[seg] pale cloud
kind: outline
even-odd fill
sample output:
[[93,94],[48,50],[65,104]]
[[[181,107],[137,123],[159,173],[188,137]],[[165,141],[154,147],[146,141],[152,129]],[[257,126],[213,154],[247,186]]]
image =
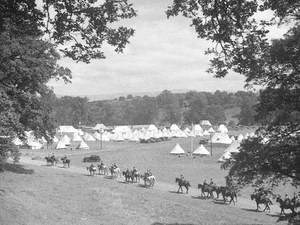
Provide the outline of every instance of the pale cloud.
[[74,62],[68,59],[61,59],[60,64],[71,69],[73,76],[72,83],[66,85],[62,82],[51,81],[49,85],[53,87],[56,93],[60,95],[96,95],[120,93],[128,93],[162,91],[166,89],[173,90],[178,89],[204,91],[212,91],[219,90],[234,91],[243,89],[244,84],[244,77],[237,74],[231,74],[222,79],[216,79],[210,74],[205,73],[209,66],[209,57],[203,53],[211,45],[207,41],[199,39],[187,20],[183,18],[172,18],[168,20],[164,12],[171,1],[153,0],[134,0],[135,6],[139,12],[136,18],[122,22],[124,25],[133,27],[136,31],[135,35],[130,39],[130,43],[125,50],[123,54],[118,54],[113,51],[111,47],[107,46],[104,49],[107,58],[102,60],[95,60],[88,64]]

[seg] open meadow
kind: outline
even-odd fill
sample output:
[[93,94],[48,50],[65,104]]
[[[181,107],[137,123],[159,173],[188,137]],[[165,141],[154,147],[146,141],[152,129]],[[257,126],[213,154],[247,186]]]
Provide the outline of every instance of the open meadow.
[[[196,188],[198,183],[202,183],[205,178],[208,182],[211,177],[219,185],[224,185],[227,171],[220,169],[220,165],[217,161],[222,154],[227,145],[213,145],[213,156],[204,158],[187,155],[179,157],[168,154],[177,142],[187,151],[190,151],[192,142],[190,138],[176,138],[164,142],[145,144],[129,142],[105,142],[101,151],[98,142],[89,142],[90,150],[56,150],[49,146],[46,150],[21,150],[23,159],[29,159],[24,161],[26,166],[14,172],[7,172],[0,174],[0,198],[2,203],[0,207],[0,221],[5,221],[4,225],[58,224],[153,224],[244,224],[284,224],[284,222],[278,222],[278,207],[272,206],[271,214],[255,212],[255,203],[249,200],[250,189],[248,188],[239,193],[238,202],[235,206],[231,205],[225,205],[220,201],[199,199],[200,192]],[[149,168],[156,177],[157,182],[153,189],[147,189],[138,184],[125,184],[123,178],[114,180],[98,175],[92,178],[84,168],[91,163],[83,163],[82,158],[91,154],[100,156],[103,161],[108,165],[115,163],[123,170],[134,166],[143,172]],[[53,152],[58,157],[66,155],[71,159],[71,167],[63,169],[61,163],[56,167],[47,167],[43,157]],[[189,195],[176,193],[177,189],[174,179],[182,174],[191,182],[192,188]],[[198,144],[199,139],[194,137],[193,142],[194,150]],[[210,144],[207,148],[210,152]]]

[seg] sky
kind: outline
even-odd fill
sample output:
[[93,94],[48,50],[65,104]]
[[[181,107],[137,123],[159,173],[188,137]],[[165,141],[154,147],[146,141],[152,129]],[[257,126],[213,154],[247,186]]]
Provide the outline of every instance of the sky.
[[[61,81],[50,81],[48,85],[53,88],[57,95],[84,96],[92,96],[111,95],[120,93],[129,94],[133,94],[143,92],[160,92],[164,90],[179,91],[185,90],[208,91],[213,92],[217,90],[223,90],[233,92],[239,90],[244,90],[245,78],[239,74],[231,73],[222,79],[214,78],[212,74],[208,74],[206,71],[209,67],[209,56],[204,54],[210,43],[204,40],[198,38],[188,19],[181,17],[167,19],[165,11],[172,1],[170,0],[132,0],[135,9],[137,10],[138,16],[122,23],[135,29],[135,33],[126,48],[123,54],[116,53],[110,48],[105,48],[106,59],[94,60],[89,64],[81,63],[77,63],[69,59],[64,58],[59,61],[60,66],[68,67],[72,72],[72,84],[65,84]],[[276,29],[273,33],[277,34]]]

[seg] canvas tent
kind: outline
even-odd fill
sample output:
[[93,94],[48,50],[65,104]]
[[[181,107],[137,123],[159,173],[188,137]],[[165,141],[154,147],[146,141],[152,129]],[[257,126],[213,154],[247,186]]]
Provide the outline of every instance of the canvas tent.
[[233,141],[235,142],[231,142],[233,143],[225,149],[225,152],[236,153],[240,152],[239,151],[240,143],[237,141]]
[[209,133],[215,133],[215,131],[211,126],[208,130]]
[[176,124],[172,124],[170,128],[170,129],[173,133],[175,130],[175,132],[180,130],[180,129]]
[[76,130],[73,126],[59,126],[58,131],[56,132],[61,133],[76,133],[77,132],[77,128]]
[[64,144],[63,140],[59,140],[61,141],[58,141],[56,148],[57,149],[63,149],[67,148],[65,142]]
[[55,135],[53,138],[53,142],[56,143],[59,141],[57,137]]
[[62,139],[60,140],[66,145],[70,145],[71,143],[70,144],[71,140],[67,135],[64,135]]
[[194,135],[198,136],[202,136],[203,135],[203,131],[202,127],[198,124],[196,124],[195,126],[194,124],[192,131]]
[[238,141],[234,141],[231,145],[226,148],[223,155],[218,159],[218,162],[223,162],[231,158],[233,156],[231,155],[239,152],[240,143]]
[[95,141],[95,139],[91,134],[87,133],[85,133],[83,137],[85,141]]
[[178,155],[183,154],[185,154],[185,152],[179,144],[177,143],[173,149],[171,150],[170,154]]
[[12,143],[18,146],[23,145],[23,142],[17,137],[15,138],[14,138],[12,142],[14,142]]
[[157,132],[158,130],[158,129],[154,124],[150,124],[147,130],[148,131],[153,132]]
[[218,132],[223,133],[228,133],[228,131],[227,127],[223,124],[221,124],[218,128]]
[[232,141],[227,134],[223,133],[216,133],[212,136],[211,141],[213,143],[227,144],[231,144],[232,142]]
[[205,156],[210,155],[209,151],[201,144],[192,154],[195,155],[200,155]]
[[241,142],[244,138],[243,134],[239,134],[237,140]]
[[72,141],[82,141],[82,139],[78,133],[74,133],[73,136]]
[[103,124],[96,124],[94,128],[93,126],[93,130],[98,130],[98,131],[102,130],[102,131],[107,129],[107,127]]
[[203,126],[212,126],[209,120],[203,120],[199,123]]
[[77,147],[77,149],[84,149],[88,150],[89,148],[89,146],[82,140]]
[[225,152],[218,160],[218,162],[224,162],[229,159],[231,158],[231,153],[229,152]]

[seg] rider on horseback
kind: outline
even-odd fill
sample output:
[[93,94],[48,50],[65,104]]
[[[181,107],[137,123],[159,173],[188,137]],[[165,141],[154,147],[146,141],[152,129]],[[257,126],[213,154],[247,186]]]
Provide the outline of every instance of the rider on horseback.
[[206,179],[204,179],[203,184],[203,186],[207,185],[207,183]]
[[138,171],[137,170],[134,166],[133,169],[134,170],[132,170],[134,174]]
[[180,178],[183,182],[184,178],[184,177],[181,173]]
[[152,176],[152,173],[150,169],[147,169],[146,175],[148,176],[146,177]]
[[212,178],[211,177],[209,185],[212,186],[214,186],[215,185]]

